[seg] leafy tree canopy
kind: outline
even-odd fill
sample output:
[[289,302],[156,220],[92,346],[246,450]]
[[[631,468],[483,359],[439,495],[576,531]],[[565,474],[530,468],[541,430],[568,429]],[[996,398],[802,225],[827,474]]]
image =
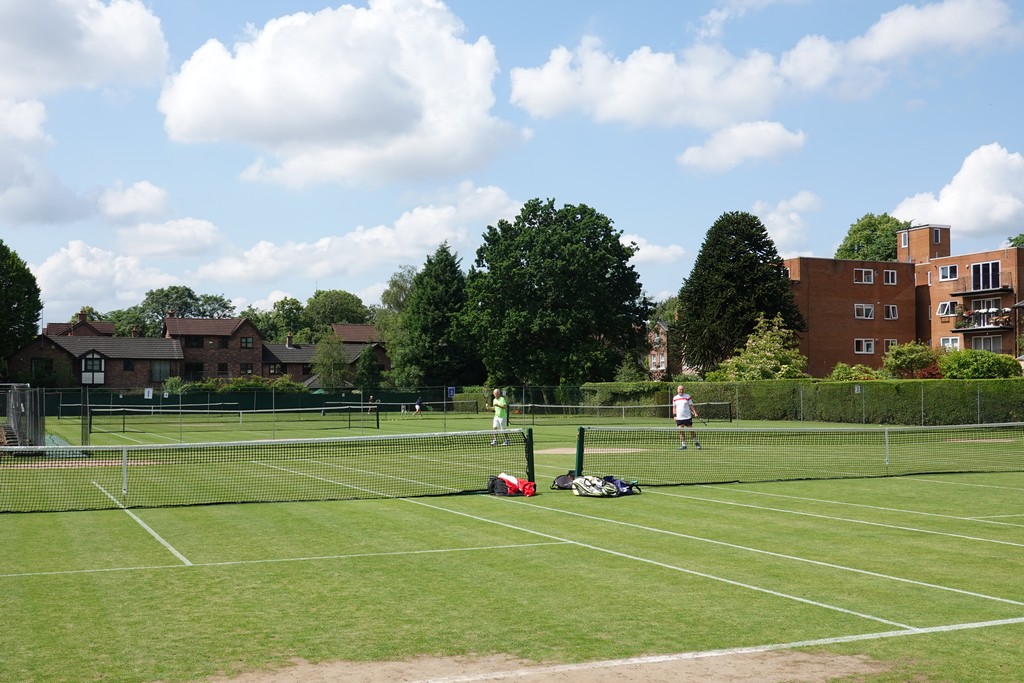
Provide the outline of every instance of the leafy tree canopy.
[[451,251],[447,243],[442,243],[427,260],[423,268],[415,275],[402,312],[399,316],[398,334],[389,337],[388,346],[393,365],[409,364],[420,368],[422,382],[431,386],[445,386],[451,384],[479,383],[483,378],[483,369],[479,354],[470,338],[463,330],[462,315],[466,302],[466,278],[460,267],[460,260]]
[[585,205],[566,205],[556,209],[554,199],[528,201],[513,222],[502,220],[487,229],[467,279],[466,322],[476,341],[492,385],[522,382],[546,386],[612,379],[626,354],[634,353],[645,344],[645,324],[651,312],[651,301],[643,295],[639,277],[630,260],[637,250],[636,244],[622,244],[621,234],[607,217]]
[[377,362],[374,354],[372,345],[366,345],[357,359],[353,383],[364,390],[372,392],[378,390],[381,385],[383,375],[383,371],[381,367]]
[[655,303],[649,324],[664,322],[671,326],[675,320],[679,304],[678,296],[672,295],[667,298],[663,301]]
[[351,378],[348,355],[340,338],[332,331],[321,338],[317,344],[312,361],[313,370],[318,377],[320,387],[327,391],[331,391],[346,386]]
[[689,276],[679,291],[679,318],[668,330],[672,347],[680,349],[687,365],[707,373],[743,347],[761,317],[771,320],[780,314],[785,328],[801,332],[807,326],[796,304],[782,260],[761,221],[754,215],[744,212],[728,212],[719,217],[709,230]]
[[324,335],[333,323],[365,324],[369,316],[369,310],[358,296],[343,290],[318,290],[306,301],[305,312],[305,321],[315,336]]
[[878,215],[867,213],[851,226],[847,234],[835,253],[835,259],[842,259],[884,261],[895,261],[897,254],[897,232],[911,227],[910,221],[900,221],[885,213]]
[[798,351],[799,341],[794,332],[786,328],[781,315],[777,314],[771,321],[762,316],[758,318],[754,330],[748,338],[745,346],[739,354],[723,361],[717,369],[707,374],[708,381],[738,381],[803,378],[808,376],[804,371],[808,360]]
[[1024,232],[1013,237],[1008,238],[1009,246],[1014,247],[1024,247]]
[[116,334],[120,336],[129,336],[135,333],[141,336],[160,336],[163,319],[169,316],[187,318],[225,318],[234,316],[235,306],[222,295],[198,295],[188,286],[171,286],[147,292],[142,303],[128,309],[114,311],[107,314],[106,318],[114,322]]
[[0,328],[3,332],[0,336],[0,364],[5,364],[8,357],[15,351],[32,341],[39,334],[39,323],[42,311],[40,292],[36,279],[25,262],[0,240]]
[[942,355],[943,351],[918,341],[914,341],[892,346],[883,359],[882,371],[891,377],[903,379],[916,377],[921,373],[936,365]]

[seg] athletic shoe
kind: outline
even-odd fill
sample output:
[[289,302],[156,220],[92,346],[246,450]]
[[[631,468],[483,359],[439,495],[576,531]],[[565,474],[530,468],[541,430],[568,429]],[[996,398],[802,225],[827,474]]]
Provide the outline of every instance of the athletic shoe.
[[502,444],[502,446],[506,446],[510,445],[510,442],[507,440],[505,440]]
[[682,444],[676,449],[679,450],[686,450],[687,448],[688,447],[684,444]]
[[490,443],[491,446],[495,446],[496,444],[496,440],[492,440]]
[[702,447],[700,443],[696,443],[695,445],[697,449],[701,449]]

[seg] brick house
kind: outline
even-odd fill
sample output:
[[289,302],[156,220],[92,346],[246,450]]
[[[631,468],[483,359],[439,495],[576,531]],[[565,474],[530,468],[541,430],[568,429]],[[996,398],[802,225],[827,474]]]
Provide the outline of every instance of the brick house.
[[150,386],[161,383],[169,377],[181,374],[183,355],[180,343],[174,339],[99,336],[91,335],[49,335],[43,334],[11,356],[8,363],[8,371],[11,376],[38,381],[47,378],[55,378],[62,383],[73,382],[77,385],[117,388]]
[[183,359],[181,378],[187,381],[194,381],[207,378],[229,378],[254,374],[261,375],[263,370],[263,342],[260,333],[247,318],[179,318],[169,317],[164,320],[162,334],[164,338],[176,340],[181,344]]
[[916,340],[947,349],[974,348],[1016,355],[1017,304],[1024,261],[1024,250],[1010,247],[952,257],[949,225],[924,225],[897,232],[897,261],[891,262],[799,257],[785,260],[796,302],[807,323],[807,331],[801,334],[800,352],[808,358],[808,374],[819,377],[828,375],[837,363],[861,364],[878,369],[890,346]]
[[76,322],[49,323],[44,327],[43,334],[51,336],[102,336],[113,337],[115,333],[115,326],[113,322],[107,321],[87,321],[85,312],[79,312]]
[[374,357],[377,363],[386,371],[391,370],[391,363],[379,334],[374,325],[365,324],[334,323],[332,328],[336,336],[342,340],[343,344],[350,355],[350,362],[354,363],[363,350],[367,345],[372,346]]

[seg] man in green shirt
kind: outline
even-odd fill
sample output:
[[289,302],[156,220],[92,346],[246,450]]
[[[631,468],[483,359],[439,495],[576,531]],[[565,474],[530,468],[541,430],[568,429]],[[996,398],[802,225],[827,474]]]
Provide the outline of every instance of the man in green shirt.
[[[508,424],[508,401],[501,395],[501,390],[496,388],[493,392],[492,406],[494,410],[493,426],[494,434],[491,444],[492,446],[496,445],[499,431],[507,430]],[[509,445],[509,441],[506,435],[502,445]]]

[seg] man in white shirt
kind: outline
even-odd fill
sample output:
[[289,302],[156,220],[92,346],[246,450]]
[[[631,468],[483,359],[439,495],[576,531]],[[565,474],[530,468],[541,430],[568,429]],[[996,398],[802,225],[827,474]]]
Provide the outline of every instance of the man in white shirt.
[[685,437],[685,428],[690,430],[695,447],[700,450],[701,446],[693,426],[693,417],[699,417],[695,409],[691,396],[685,392],[683,385],[677,386],[677,393],[672,400],[674,419],[676,424],[679,429],[680,445],[677,449],[682,450],[687,448]]

